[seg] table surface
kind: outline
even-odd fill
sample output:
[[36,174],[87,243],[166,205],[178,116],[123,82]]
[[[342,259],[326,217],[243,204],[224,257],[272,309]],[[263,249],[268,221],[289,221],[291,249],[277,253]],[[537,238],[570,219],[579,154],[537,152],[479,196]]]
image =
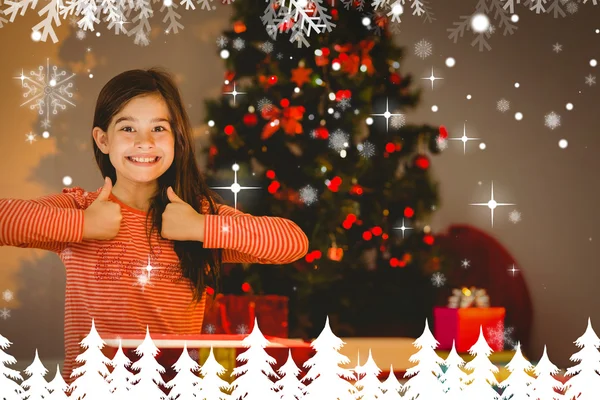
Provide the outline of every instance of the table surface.
[[[183,348],[185,344],[189,348],[241,348],[250,347],[242,341],[249,335],[237,334],[194,334],[186,335],[164,334],[150,334],[155,346],[159,348]],[[125,334],[123,335],[107,335],[102,338],[108,347],[118,347],[120,338],[122,348],[131,348],[139,346],[145,338],[145,334]],[[310,343],[306,342],[301,339],[279,338],[275,337],[265,336],[268,341],[267,347],[292,348],[310,348]]]

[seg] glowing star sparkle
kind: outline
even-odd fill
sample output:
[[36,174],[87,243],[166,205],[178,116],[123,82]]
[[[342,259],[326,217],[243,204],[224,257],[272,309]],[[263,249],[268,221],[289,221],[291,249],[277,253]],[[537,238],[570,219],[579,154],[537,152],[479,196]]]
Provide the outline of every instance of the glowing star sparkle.
[[431,76],[423,78],[420,79],[429,80],[431,81],[431,86],[433,90],[434,82],[434,81],[440,79],[445,79],[443,78],[434,76],[433,67],[432,68]]
[[25,140],[28,141],[31,145],[33,141],[36,141],[36,134],[35,134],[31,132],[30,133],[25,135],[27,139]]
[[514,278],[515,272],[519,271],[519,269],[515,268],[515,265],[513,264],[511,269],[508,269],[508,271],[510,271],[513,275]]
[[466,269],[467,268],[470,266],[470,260],[466,259],[463,259],[461,262],[461,266]]
[[403,116],[403,114],[393,114],[389,112],[389,99],[386,99],[386,110],[384,113],[380,114],[371,114],[369,115],[376,116],[382,116],[386,118],[386,131],[389,131],[389,121],[390,117],[395,116]]
[[405,230],[409,229],[413,229],[415,228],[406,227],[405,224],[404,217],[402,221],[402,226],[400,227],[395,227],[392,229],[400,229],[402,232],[402,236],[404,239],[405,235]]
[[464,129],[463,134],[461,137],[457,138],[448,138],[448,140],[459,140],[463,142],[463,154],[466,154],[466,143],[470,140],[480,140],[480,138],[471,138],[466,135],[466,122],[464,125]]
[[38,66],[38,72],[32,71],[29,72],[29,77],[22,72],[20,76],[14,78],[21,80],[23,88],[28,89],[23,95],[23,97],[29,99],[20,105],[23,106],[29,104],[29,108],[33,110],[37,109],[39,115],[44,117],[41,125],[45,128],[50,127],[50,114],[55,115],[61,110],[65,110],[67,105],[76,106],[69,99],[73,97],[72,89],[74,84],[71,80],[75,76],[75,72],[70,75],[65,71],[59,71],[58,67],[50,65],[48,57],[46,67]]
[[493,228],[494,214],[494,209],[498,206],[516,205],[513,203],[497,203],[494,198],[493,182],[492,180],[491,189],[491,199],[486,203],[472,203],[469,205],[474,205],[485,206],[489,207],[491,212],[491,220],[492,226]]
[[232,168],[234,172],[234,182],[231,186],[219,187],[210,187],[213,189],[227,189],[231,190],[234,194],[234,209],[237,210],[237,194],[241,191],[239,190],[248,189],[261,189],[261,187],[243,187],[238,184],[237,179],[237,172],[239,169],[239,165],[237,164],[233,164]]
[[236,84],[234,81],[233,86],[234,86],[233,91],[229,92],[224,92],[224,94],[229,94],[233,95],[234,105],[236,104],[236,96],[240,94],[246,94],[246,92],[238,92],[236,89]]

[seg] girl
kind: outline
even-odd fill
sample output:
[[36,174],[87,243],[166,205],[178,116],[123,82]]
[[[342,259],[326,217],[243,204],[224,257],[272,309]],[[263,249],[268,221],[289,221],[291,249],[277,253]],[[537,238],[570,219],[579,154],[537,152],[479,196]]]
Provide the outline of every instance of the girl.
[[308,239],[302,230],[292,221],[283,218],[249,215],[217,202],[222,200],[208,188],[197,165],[191,126],[178,89],[170,75],[159,68],[126,71],[111,79],[100,92],[95,109],[92,134],[95,160],[105,181],[102,188],[90,193],[79,187],[63,189],[62,193],[31,200],[0,199],[0,245],[51,250],[59,255],[66,268],[65,325],[65,360],[63,376],[69,384],[76,357],[81,351],[80,342],[89,332],[93,318],[98,334],[144,334],[148,325],[151,334],[201,334],[207,290],[219,289],[221,263],[248,263],[285,264],[300,259],[308,252]]

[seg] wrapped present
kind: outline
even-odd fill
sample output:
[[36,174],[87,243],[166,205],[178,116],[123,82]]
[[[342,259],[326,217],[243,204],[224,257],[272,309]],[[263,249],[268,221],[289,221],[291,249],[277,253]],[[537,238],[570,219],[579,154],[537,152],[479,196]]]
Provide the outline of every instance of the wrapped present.
[[467,352],[478,340],[481,328],[485,339],[490,347],[494,351],[502,351],[504,347],[504,320],[506,312],[505,308],[501,307],[476,307],[464,308],[434,307],[434,336],[439,343],[438,350],[450,350],[454,340],[457,353],[462,353]]
[[469,288],[464,287],[462,290],[456,288],[452,290],[452,295],[448,299],[448,307],[453,308],[484,307],[490,307],[490,300],[485,289],[473,287]]
[[288,298],[284,296],[272,295],[218,295],[214,301],[209,295],[207,299],[203,328],[203,333],[218,334],[243,334],[251,331],[256,317],[261,332],[265,335],[283,338],[288,337]]

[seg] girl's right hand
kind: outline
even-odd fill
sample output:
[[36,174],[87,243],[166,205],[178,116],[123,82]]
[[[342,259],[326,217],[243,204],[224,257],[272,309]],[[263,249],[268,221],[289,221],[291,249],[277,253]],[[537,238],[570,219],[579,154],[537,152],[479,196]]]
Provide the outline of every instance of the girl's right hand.
[[112,183],[110,178],[106,176],[104,185],[97,198],[84,212],[84,220],[83,239],[92,240],[109,240],[115,238],[119,231],[122,217],[120,204],[108,200],[112,189]]

